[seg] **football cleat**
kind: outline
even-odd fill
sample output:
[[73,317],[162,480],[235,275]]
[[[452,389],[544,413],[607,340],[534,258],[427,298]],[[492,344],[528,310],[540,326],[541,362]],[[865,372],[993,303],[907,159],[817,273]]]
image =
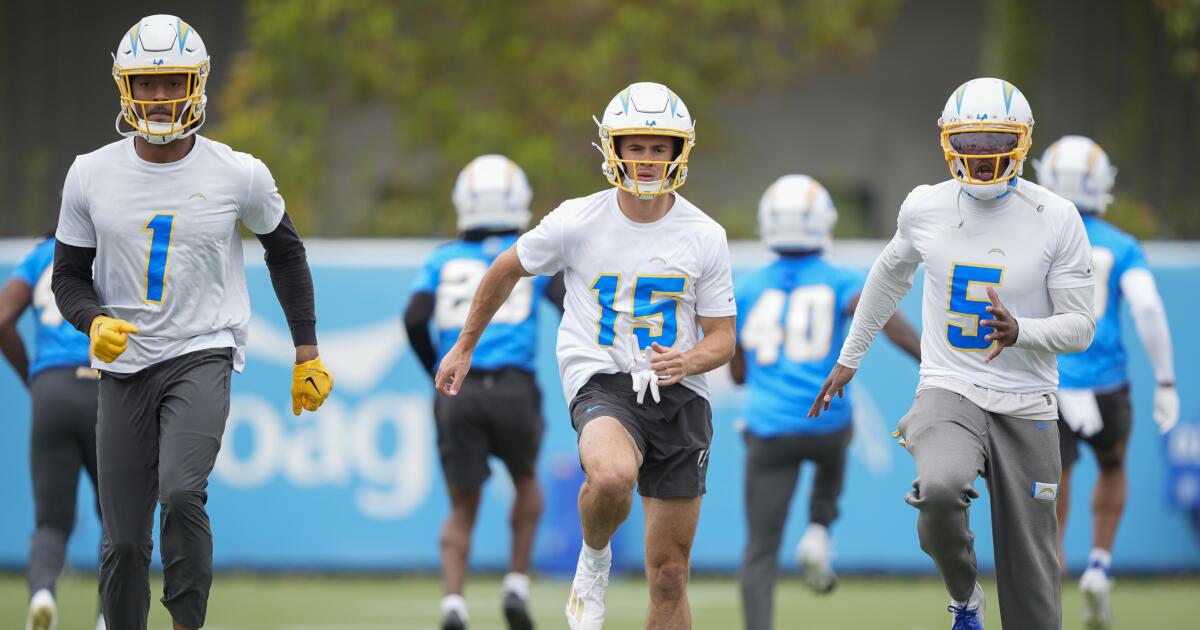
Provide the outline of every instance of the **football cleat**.
[[1093,564],[1082,575],[1080,581],[1080,590],[1083,596],[1084,603],[1083,618],[1086,627],[1093,630],[1102,630],[1112,627],[1113,617],[1109,600],[1109,593],[1112,587],[1112,581],[1104,567]]
[[565,612],[570,630],[602,630],[605,613],[605,595],[608,584],[611,567],[611,549],[606,547],[604,557],[600,559],[593,559],[581,548],[576,571]]
[[814,524],[809,526],[797,547],[797,558],[802,570],[802,578],[806,586],[818,594],[829,594],[836,588],[837,580],[836,575],[831,565],[831,548],[828,531],[825,527]]
[[41,589],[34,594],[30,601],[29,609],[26,626],[26,630],[55,630],[57,623],[57,611],[54,597],[47,589]]
[[527,602],[516,593],[512,592],[508,592],[504,594],[502,609],[509,630],[532,630],[534,626],[528,610]]
[[973,593],[967,603],[962,605],[952,602],[946,609],[954,615],[951,630],[984,630],[984,622],[985,604],[983,591],[977,582]]

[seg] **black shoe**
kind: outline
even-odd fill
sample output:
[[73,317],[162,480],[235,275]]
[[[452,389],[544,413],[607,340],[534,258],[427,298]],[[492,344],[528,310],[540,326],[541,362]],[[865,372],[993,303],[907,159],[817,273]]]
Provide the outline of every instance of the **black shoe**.
[[441,630],[466,630],[467,627],[465,622],[460,618],[457,612],[452,611],[443,616],[441,627]]
[[515,593],[509,592],[505,594],[503,601],[503,610],[508,626],[509,630],[533,630],[534,625],[528,611],[526,602]]

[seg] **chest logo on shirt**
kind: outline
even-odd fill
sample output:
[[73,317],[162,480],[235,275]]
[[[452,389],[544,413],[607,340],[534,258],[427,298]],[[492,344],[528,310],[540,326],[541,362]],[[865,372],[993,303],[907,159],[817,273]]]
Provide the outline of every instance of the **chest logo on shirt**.
[[[628,311],[632,314],[631,330],[638,340],[638,348],[643,349],[656,342],[663,346],[672,347],[677,340],[679,297],[686,293],[688,277],[679,275],[637,275],[634,279],[633,289],[631,293],[632,303]],[[615,345],[620,313],[617,302],[621,292],[622,274],[600,273],[589,287],[595,295],[600,309],[597,321],[597,345],[612,349]]]
[[187,198],[190,200],[196,199],[207,200],[207,198],[205,194],[201,192],[194,192]]
[[994,247],[988,251],[988,254],[999,254],[1000,256],[1004,256],[1006,255],[1002,248]]
[[946,338],[950,347],[958,351],[980,352],[989,350],[995,342],[984,338],[995,330],[991,327],[979,325],[980,319],[991,319],[991,314],[986,311],[991,302],[985,297],[971,297],[973,285],[982,285],[979,292],[988,285],[999,288],[1003,283],[1004,267],[955,262],[951,264],[947,302]]

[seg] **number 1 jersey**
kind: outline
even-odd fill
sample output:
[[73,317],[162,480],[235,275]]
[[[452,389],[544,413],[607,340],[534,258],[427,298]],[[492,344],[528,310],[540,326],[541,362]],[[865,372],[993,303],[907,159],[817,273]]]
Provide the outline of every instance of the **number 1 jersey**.
[[[618,206],[616,188],[564,202],[518,240],[517,253],[523,267],[532,274],[551,275],[563,268],[566,290],[564,315],[558,332],[557,353],[565,396],[568,403],[593,374],[622,371],[615,355],[628,352],[629,336],[633,333],[640,349],[655,343],[684,352],[695,347],[699,339],[698,317],[724,317],[736,315],[728,246],[724,228],[678,194],[674,194],[674,204],[664,217],[652,223],[636,223],[627,218]],[[686,376],[681,384],[707,398],[708,390],[705,375]]]
[[66,177],[56,238],[68,245],[96,249],[94,283],[103,310],[111,316],[131,322],[141,330],[129,336],[128,349],[112,364],[93,359],[93,367],[120,373],[132,373],[164,360],[201,349],[235,347],[234,369],[242,370],[250,311],[238,221],[258,235],[275,230],[284,213],[284,203],[266,166],[254,157],[197,135],[193,149],[181,160],[164,164],[146,162],[136,155],[132,139],[121,140],[76,158]]

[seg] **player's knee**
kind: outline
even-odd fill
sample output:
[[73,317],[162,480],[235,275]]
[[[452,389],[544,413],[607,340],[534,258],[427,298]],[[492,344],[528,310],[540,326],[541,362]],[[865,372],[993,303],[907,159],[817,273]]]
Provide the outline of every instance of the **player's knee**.
[[677,601],[685,597],[688,578],[688,567],[686,559],[672,557],[654,561],[648,561],[649,576],[651,596],[656,602],[666,602]]
[[945,513],[963,510],[969,506],[969,493],[971,486],[950,478],[940,479],[921,480],[916,496],[917,496],[916,507],[925,512]]
[[630,496],[636,481],[636,471],[623,470],[616,466],[600,466],[594,471],[589,471],[586,481],[591,490],[607,498],[616,499]]
[[121,540],[110,540],[105,552],[114,559],[119,566],[129,563],[149,562],[152,550],[152,545],[149,541]]
[[206,502],[206,492],[180,487],[167,489],[160,498],[161,506],[169,513],[171,511],[186,510],[196,508],[203,509]]
[[1116,449],[1109,451],[1096,453],[1097,464],[1101,471],[1107,473],[1120,472],[1124,467],[1124,450]]

